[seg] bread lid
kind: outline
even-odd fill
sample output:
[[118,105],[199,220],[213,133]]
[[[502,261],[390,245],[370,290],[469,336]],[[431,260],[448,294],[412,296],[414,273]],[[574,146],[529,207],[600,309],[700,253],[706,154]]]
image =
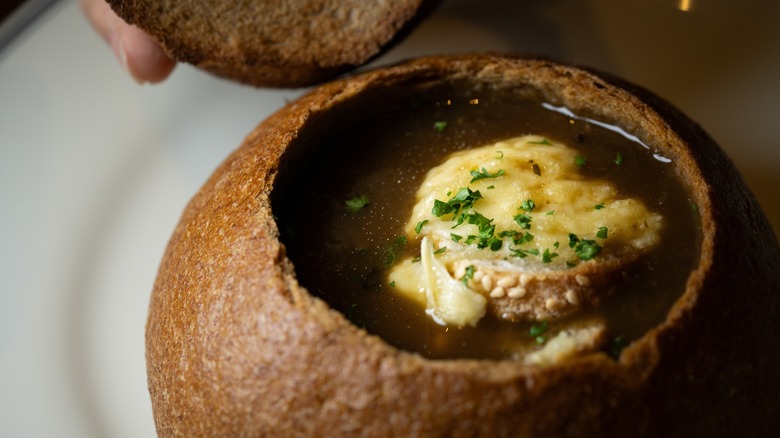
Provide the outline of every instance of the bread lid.
[[360,0],[309,0],[224,2],[217,0],[205,0],[197,2],[165,2],[157,0],[107,0],[120,17],[144,30],[157,40],[173,59],[192,64],[213,74],[257,86],[280,87],[303,87],[324,81],[364,64],[390,47],[407,33],[437,4],[439,0],[396,0],[385,2],[367,2]]

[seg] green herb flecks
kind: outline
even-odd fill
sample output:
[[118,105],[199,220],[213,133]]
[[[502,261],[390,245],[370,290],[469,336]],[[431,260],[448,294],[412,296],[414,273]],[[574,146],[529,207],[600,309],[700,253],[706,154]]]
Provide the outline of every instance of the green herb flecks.
[[534,249],[511,248],[509,249],[513,257],[524,258],[525,258],[530,255],[537,256],[539,255],[539,250],[534,248]]
[[542,255],[542,259],[543,263],[548,263],[552,262],[553,259],[558,256],[558,253],[554,252],[550,252],[550,250],[549,249],[545,249]]
[[416,234],[420,234],[421,231],[425,224],[426,224],[429,222],[427,219],[419,222],[417,224],[415,228],[415,232]]
[[407,243],[407,239],[406,236],[399,236],[392,240],[389,244],[386,252],[385,259],[385,265],[388,266],[392,265],[397,257],[403,250]]
[[456,224],[453,228],[465,223],[476,225],[479,231],[479,236],[468,235],[465,244],[477,243],[478,249],[489,248],[494,251],[499,250],[502,246],[502,240],[495,236],[495,226],[492,220],[477,212],[470,212],[468,213],[463,213],[457,217]]
[[622,164],[623,160],[623,157],[621,153],[619,151],[616,155],[614,162],[618,166]]
[[433,128],[438,132],[443,132],[446,128],[448,124],[446,121],[436,121],[435,123],[434,121]]
[[501,176],[505,174],[505,172],[503,169],[499,169],[495,174],[491,174],[487,171],[485,167],[482,167],[481,171],[477,170],[470,170],[470,174],[472,177],[470,184],[481,179],[492,178],[496,178]]
[[497,151],[496,154],[495,158],[498,159],[502,159],[504,155],[505,154],[501,151]]
[[441,254],[445,252],[447,248],[448,247],[442,247],[433,252],[433,254]]
[[463,237],[463,236],[453,233],[451,233],[450,236],[452,241],[456,242],[456,243],[460,241]]
[[369,198],[365,195],[359,195],[345,201],[346,209],[351,213],[355,213],[365,207],[369,204]]
[[535,237],[529,232],[521,232],[506,230],[501,232],[498,236],[502,238],[510,237],[515,245],[520,245],[532,241]]
[[521,209],[529,213],[534,211],[533,210],[537,207],[534,201],[530,199],[522,200],[520,209]]
[[600,210],[605,208],[604,204],[602,203],[600,203],[594,206],[595,211],[596,210]]
[[604,226],[600,227],[599,228],[597,232],[595,236],[601,239],[607,239],[608,237],[608,228]]
[[529,329],[529,337],[534,338],[535,342],[540,345],[545,343],[546,339],[543,335],[548,329],[548,325],[547,321],[541,321],[540,323],[532,325]]
[[575,159],[575,164],[578,166],[582,166],[587,162],[586,157],[582,156],[576,156]]
[[530,229],[531,225],[532,218],[526,214],[524,213],[520,213],[522,214],[515,215],[513,218],[514,222],[517,223],[520,228],[526,230]]
[[469,279],[472,279],[474,275],[475,271],[474,265],[470,265],[465,268],[465,272],[463,276],[464,277],[461,277],[460,281],[462,281],[464,285],[467,285]]
[[468,188],[461,188],[452,198],[445,202],[436,199],[431,213],[437,217],[452,213],[457,216],[461,210],[469,210],[477,200],[482,199],[482,194],[478,191],[473,191]]
[[593,259],[602,249],[600,245],[595,240],[581,239],[573,233],[569,233],[569,247],[574,249],[574,251],[578,258],[584,261]]

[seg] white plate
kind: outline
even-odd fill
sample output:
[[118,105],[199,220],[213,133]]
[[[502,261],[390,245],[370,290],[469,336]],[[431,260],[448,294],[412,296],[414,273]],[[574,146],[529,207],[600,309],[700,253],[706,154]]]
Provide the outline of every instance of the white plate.
[[[259,90],[221,81],[183,65],[161,86],[138,87],[119,69],[110,52],[83,19],[75,2],[63,2],[50,9],[0,54],[0,273],[3,285],[0,295],[0,437],[139,437],[155,435],[145,380],[143,333],[148,298],[163,249],[185,203],[215,167],[257,123],[299,92]],[[509,50],[538,53],[610,71],[659,93],[698,121],[733,157],[778,230],[780,226],[780,124],[776,120],[780,107],[780,3],[755,0],[609,1],[605,0],[507,1],[449,0],[401,45],[376,61],[381,64],[420,54],[483,50]]]

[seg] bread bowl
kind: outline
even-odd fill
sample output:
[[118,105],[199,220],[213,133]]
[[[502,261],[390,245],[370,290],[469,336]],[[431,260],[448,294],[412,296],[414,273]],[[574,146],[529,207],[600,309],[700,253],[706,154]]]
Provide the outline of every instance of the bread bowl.
[[227,3],[216,0],[193,2],[165,2],[157,0],[107,0],[113,10],[126,21],[139,27],[155,38],[173,59],[192,64],[215,75],[257,86],[284,87],[303,87],[323,81],[360,66],[386,50],[403,37],[438,4],[439,0],[397,0],[378,2],[366,2],[358,0],[297,0],[277,1],[261,0]]
[[[772,416],[780,404],[780,348],[777,344],[780,276],[780,249],[762,211],[727,157],[699,126],[661,99],[640,88],[604,74],[540,59],[484,54],[423,58],[345,78],[316,88],[261,123],[224,162],[187,206],[166,250],[152,296],[146,334],[149,386],[158,434],[165,436],[349,436],[565,436],[775,435],[780,427]],[[432,357],[427,353],[399,347],[386,337],[370,333],[338,310],[318,284],[300,280],[300,266],[287,255],[295,237],[279,237],[292,210],[319,220],[320,211],[290,206],[285,194],[300,180],[295,171],[345,129],[411,97],[433,95],[438,99],[448,94],[469,97],[540,98],[555,107],[621,128],[670,162],[671,174],[686,191],[695,227],[693,262],[660,318],[612,357],[604,347],[542,365],[512,358]]]

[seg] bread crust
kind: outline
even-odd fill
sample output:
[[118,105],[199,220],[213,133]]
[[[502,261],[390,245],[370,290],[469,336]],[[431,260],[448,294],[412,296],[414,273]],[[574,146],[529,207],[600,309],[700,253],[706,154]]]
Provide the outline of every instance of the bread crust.
[[[424,58],[329,83],[296,100],[259,125],[225,161],[189,203],[168,245],[153,291],[146,332],[149,388],[159,436],[323,436],[511,436],[777,436],[780,425],[773,416],[780,406],[780,348],[777,318],[780,308],[780,250],[771,227],[730,160],[700,127],[653,93],[606,75],[540,59],[483,54]],[[702,228],[700,260],[665,321],[628,346],[617,362],[600,353],[579,357],[563,364],[541,368],[505,361],[469,360],[430,360],[395,348],[360,329],[297,283],[294,269],[279,241],[270,201],[279,169],[301,144],[315,141],[318,131],[335,118],[360,108],[361,98],[397,85],[419,89],[455,81],[479,87],[527,88],[541,91],[551,102],[615,121],[673,158],[697,208]]]
[[303,87],[324,81],[362,65],[386,50],[403,37],[438,4],[440,0],[398,0],[380,1],[348,0],[251,0],[226,2],[218,0],[187,1],[183,2],[154,0],[107,0],[115,12],[126,21],[139,27],[156,39],[173,59],[192,64],[216,75],[256,86],[279,87]]

